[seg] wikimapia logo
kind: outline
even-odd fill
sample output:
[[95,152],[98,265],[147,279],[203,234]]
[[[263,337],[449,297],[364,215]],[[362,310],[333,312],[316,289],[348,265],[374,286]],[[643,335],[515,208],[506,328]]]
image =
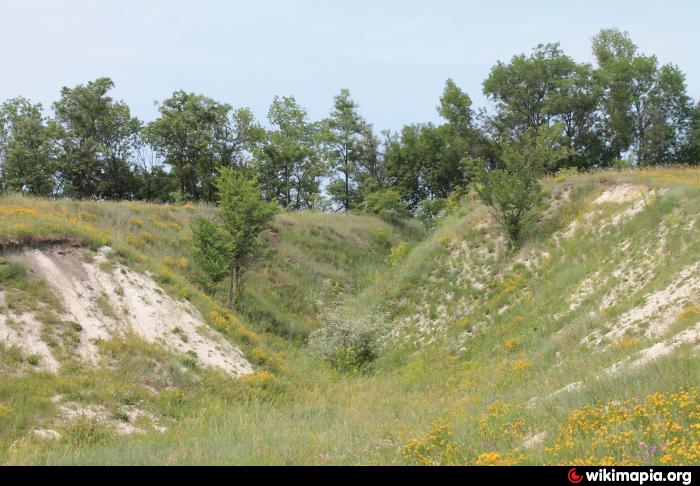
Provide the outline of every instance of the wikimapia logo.
[[601,468],[595,471],[586,471],[582,474],[578,473],[574,466],[568,472],[567,477],[569,482],[573,484],[578,484],[582,482],[585,476],[586,482],[633,482],[642,485],[648,482],[676,482],[686,486],[692,483],[692,471],[655,471],[651,469],[645,471],[625,470],[622,471],[613,469]]
[[568,473],[568,479],[570,483],[576,484],[580,483],[583,479],[583,476],[582,476],[578,474],[577,475],[576,468],[571,468]]

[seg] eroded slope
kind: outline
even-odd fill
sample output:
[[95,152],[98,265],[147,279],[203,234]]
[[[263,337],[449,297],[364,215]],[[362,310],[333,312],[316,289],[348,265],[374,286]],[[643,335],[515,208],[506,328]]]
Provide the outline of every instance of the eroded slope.
[[110,248],[104,247],[96,252],[73,246],[53,246],[36,249],[28,249],[10,256],[10,260],[26,268],[32,280],[45,282],[59,300],[51,308],[40,303],[33,309],[21,309],[18,313],[9,308],[0,315],[0,338],[5,344],[17,346],[25,353],[39,358],[38,366],[50,371],[56,371],[61,361],[76,359],[97,366],[102,359],[98,344],[116,336],[123,337],[131,332],[150,343],[156,343],[179,355],[185,355],[196,363],[222,370],[234,376],[241,376],[252,372],[251,366],[236,346],[205,325],[199,311],[188,302],[176,300],[170,296],[148,275],[139,274],[120,264],[106,259]]

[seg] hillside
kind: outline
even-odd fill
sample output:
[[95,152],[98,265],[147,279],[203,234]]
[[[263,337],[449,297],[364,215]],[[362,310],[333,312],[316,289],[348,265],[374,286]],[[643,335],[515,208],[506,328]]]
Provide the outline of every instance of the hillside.
[[[221,292],[202,293],[203,277],[192,262],[188,227],[194,214],[212,215],[213,207],[30,199],[7,195],[0,200],[0,240],[4,254],[0,269],[0,331],[0,460],[6,463],[232,464],[386,464],[697,463],[700,458],[700,346],[700,169],[657,169],[575,175],[547,179],[545,204],[519,251],[509,251],[488,210],[470,197],[427,234],[411,224],[394,226],[371,217],[312,213],[282,213],[266,236],[273,251],[250,275],[241,316],[225,311]],[[328,312],[374,323],[380,334],[380,353],[367,371],[351,373],[336,372],[310,351],[305,339]],[[162,313],[184,312],[181,325],[155,331],[140,318],[124,319],[109,314],[122,302],[115,280],[128,298],[128,280],[162,297]],[[85,284],[83,308],[94,307],[91,317],[110,327],[129,321],[131,330],[97,336],[91,361],[76,353],[90,324],[59,318],[63,313],[80,314],[81,305],[71,306],[65,290],[78,282]],[[36,263],[47,259],[59,265],[90,267],[100,287],[79,276],[63,285]],[[45,348],[28,352],[15,334],[22,318]],[[240,351],[239,372],[217,367],[217,352],[230,359]],[[212,358],[202,347],[211,339]]]

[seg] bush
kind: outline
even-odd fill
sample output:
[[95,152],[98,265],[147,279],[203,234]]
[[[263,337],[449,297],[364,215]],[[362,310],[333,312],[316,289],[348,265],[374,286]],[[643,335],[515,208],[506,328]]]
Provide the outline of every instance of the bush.
[[395,189],[389,188],[375,191],[367,195],[362,203],[362,210],[366,213],[375,215],[386,221],[392,222],[409,217],[409,212],[407,207],[401,199],[401,194]]
[[351,317],[340,312],[325,316],[322,327],[310,334],[309,343],[311,348],[315,354],[328,361],[335,370],[346,372],[365,370],[377,356],[377,345],[378,329],[375,321],[368,316]]
[[63,440],[74,446],[80,446],[102,444],[115,437],[116,434],[105,425],[95,419],[89,418],[82,418],[72,422],[62,430],[63,434]]

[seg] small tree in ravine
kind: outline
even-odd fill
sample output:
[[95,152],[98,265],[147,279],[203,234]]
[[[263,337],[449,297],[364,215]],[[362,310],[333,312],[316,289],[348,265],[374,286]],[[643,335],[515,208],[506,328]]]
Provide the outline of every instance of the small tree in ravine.
[[220,167],[220,175],[214,183],[218,191],[220,212],[217,218],[211,220],[201,217],[196,218],[193,224],[193,239],[196,261],[215,283],[228,278],[227,303],[230,308],[238,308],[243,287],[243,277],[250,264],[259,257],[262,244],[259,239],[260,234],[278,211],[277,203],[265,201],[256,179],[239,170],[227,167]]
[[570,155],[570,149],[561,145],[561,128],[556,126],[543,126],[539,130],[530,132],[519,144],[503,143],[501,149],[501,165],[497,167],[487,167],[483,161],[476,161],[477,192],[482,202],[493,209],[499,223],[508,236],[511,248],[518,246],[525,226],[531,221],[534,208],[541,202],[542,190],[539,179],[547,168]]

